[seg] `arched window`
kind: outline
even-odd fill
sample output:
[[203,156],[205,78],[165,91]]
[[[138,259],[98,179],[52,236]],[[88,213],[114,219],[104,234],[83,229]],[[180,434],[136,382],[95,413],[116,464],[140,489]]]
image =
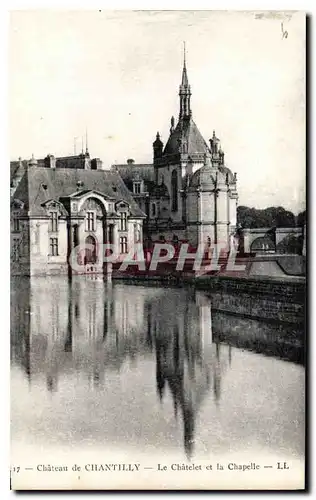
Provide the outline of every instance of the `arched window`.
[[156,205],[154,202],[152,205],[152,217],[155,217],[156,215]]
[[178,210],[178,182],[177,171],[175,170],[173,170],[171,177],[171,184],[172,204],[172,211],[174,211],[174,212]]

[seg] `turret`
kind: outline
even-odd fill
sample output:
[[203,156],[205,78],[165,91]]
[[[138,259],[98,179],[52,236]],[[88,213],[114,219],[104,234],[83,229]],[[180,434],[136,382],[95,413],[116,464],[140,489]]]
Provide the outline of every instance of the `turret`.
[[161,159],[163,154],[163,144],[160,138],[160,136],[159,132],[157,132],[156,137],[156,139],[153,144],[154,167],[155,171],[155,183],[158,184],[158,171],[157,160]]
[[223,159],[223,153],[221,150],[220,144],[220,140],[216,137],[214,129],[212,138],[209,140],[210,144],[210,148],[212,157],[212,163],[214,167],[216,167],[221,164],[221,163]]
[[187,71],[186,66],[186,60],[185,43],[184,46],[184,61],[182,75],[182,80],[179,89],[180,105],[179,120],[186,119],[190,118],[192,114],[190,105],[191,91],[188,81]]
[[156,139],[153,144],[154,158],[154,163],[155,161],[155,160],[162,157],[163,148],[163,144],[160,138],[160,136],[159,132],[157,132],[156,137]]
[[32,154],[32,156],[28,163],[29,168],[30,167],[34,167],[37,166],[37,161],[34,157],[34,154]]
[[170,133],[171,135],[174,131],[174,129],[175,121],[174,116],[171,117],[171,122]]

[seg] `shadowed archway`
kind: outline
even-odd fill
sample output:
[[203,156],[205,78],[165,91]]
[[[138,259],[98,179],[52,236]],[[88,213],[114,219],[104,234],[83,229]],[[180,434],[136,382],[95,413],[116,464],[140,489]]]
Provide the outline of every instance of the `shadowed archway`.
[[92,246],[92,248],[85,248],[85,252],[84,263],[85,265],[90,264],[95,264],[97,259],[97,243],[95,238],[91,235],[89,235],[85,240],[85,244],[88,245]]

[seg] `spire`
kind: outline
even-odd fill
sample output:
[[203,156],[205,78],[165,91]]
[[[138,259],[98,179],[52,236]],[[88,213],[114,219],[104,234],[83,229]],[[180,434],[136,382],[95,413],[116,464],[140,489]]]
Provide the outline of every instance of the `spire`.
[[186,51],[185,42],[183,42],[184,46],[184,57],[183,66],[182,77],[182,81],[181,85],[184,86],[188,86],[188,81],[186,65]]
[[186,54],[185,41],[184,44],[184,56],[183,63],[182,78],[180,87],[179,91],[180,101],[180,108],[179,119],[181,120],[185,118],[189,118],[192,113],[190,107],[190,101],[191,93],[190,86],[188,82],[187,70],[186,65]]

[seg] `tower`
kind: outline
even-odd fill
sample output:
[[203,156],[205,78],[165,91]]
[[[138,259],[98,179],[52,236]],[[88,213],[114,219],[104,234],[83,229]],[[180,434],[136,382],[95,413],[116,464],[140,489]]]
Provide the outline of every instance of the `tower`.
[[186,56],[186,49],[184,43],[183,63],[179,93],[179,117],[176,126],[173,116],[171,120],[170,134],[164,148],[158,132],[153,144],[154,156],[155,181],[158,186],[164,185],[164,190],[155,190],[157,201],[161,209],[158,214],[154,210],[151,232],[153,237],[163,237],[171,240],[176,238],[188,241],[194,246],[205,242],[209,245],[213,242],[229,245],[231,234],[236,230],[236,216],[237,194],[236,178],[225,164],[225,156],[214,130],[209,145],[204,139],[192,117],[191,100],[191,88],[189,84]]

